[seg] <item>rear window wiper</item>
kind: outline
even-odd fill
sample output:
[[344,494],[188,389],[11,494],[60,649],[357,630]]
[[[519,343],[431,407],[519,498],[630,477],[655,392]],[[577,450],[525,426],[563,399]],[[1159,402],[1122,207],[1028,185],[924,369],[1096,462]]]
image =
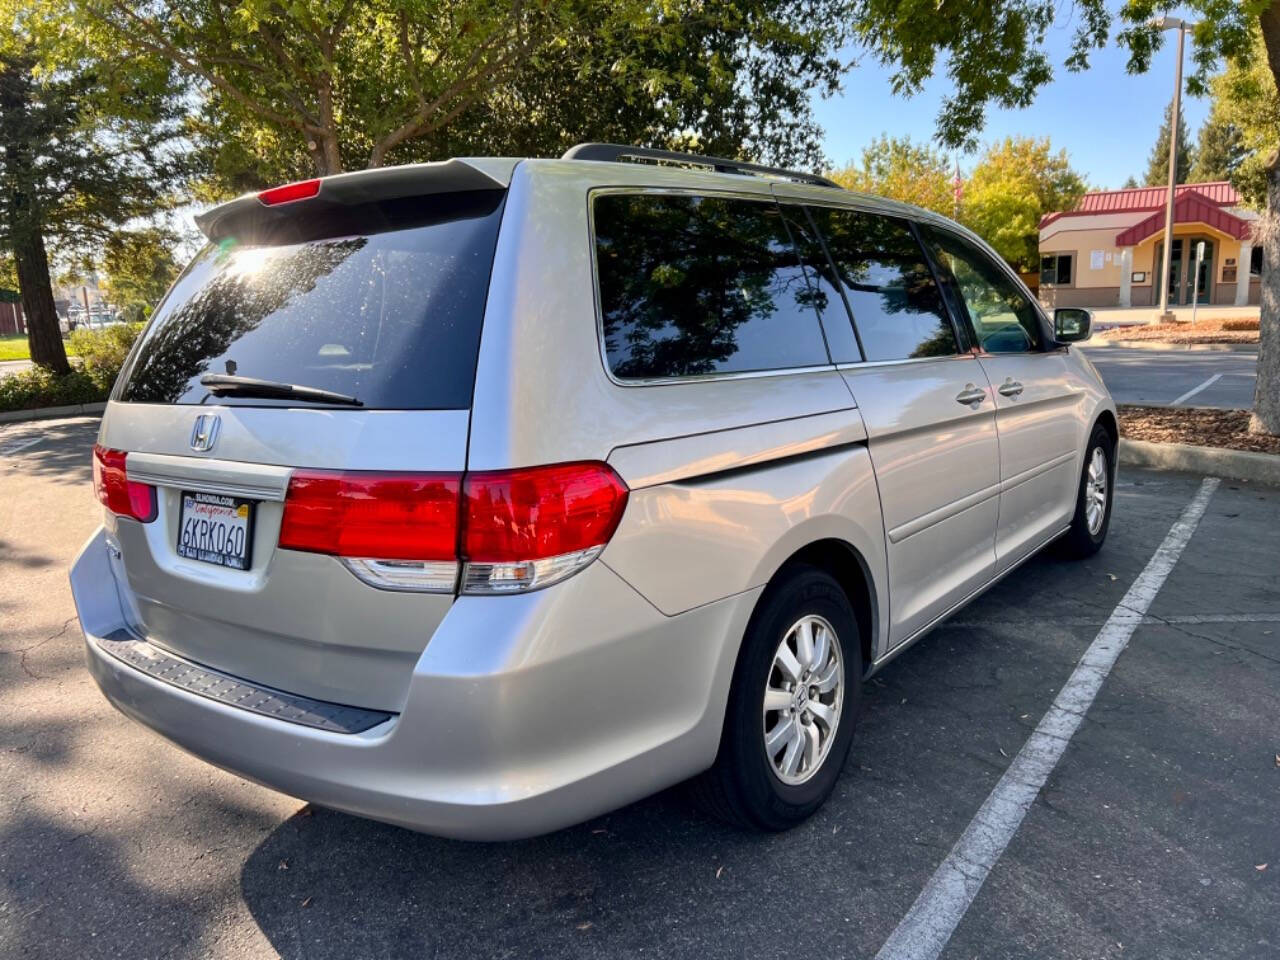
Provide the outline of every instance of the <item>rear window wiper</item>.
[[200,384],[208,388],[214,396],[230,395],[234,396],[268,398],[290,399],[316,403],[338,404],[352,406],[363,406],[363,402],[352,396],[319,388],[229,374],[205,374],[200,379]]

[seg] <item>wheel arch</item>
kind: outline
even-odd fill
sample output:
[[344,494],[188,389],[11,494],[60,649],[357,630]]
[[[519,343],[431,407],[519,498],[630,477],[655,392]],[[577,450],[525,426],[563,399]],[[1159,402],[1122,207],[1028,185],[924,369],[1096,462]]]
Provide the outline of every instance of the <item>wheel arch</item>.
[[834,537],[824,537],[810,542],[791,553],[778,567],[770,579],[756,606],[761,606],[771,587],[797,565],[809,565],[827,572],[839,583],[853,609],[859,632],[864,673],[869,670],[875,658],[881,622],[881,605],[874,577],[865,557],[851,542]]

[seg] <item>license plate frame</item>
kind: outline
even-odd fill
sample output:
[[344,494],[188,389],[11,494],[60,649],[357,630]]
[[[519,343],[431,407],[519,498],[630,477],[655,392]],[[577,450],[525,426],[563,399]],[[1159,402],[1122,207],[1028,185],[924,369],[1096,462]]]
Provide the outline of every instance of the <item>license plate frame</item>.
[[[255,501],[218,494],[185,490],[180,492],[180,505],[176,552],[181,558],[240,571],[248,570],[252,563],[256,505]],[[221,526],[221,531],[215,526],[200,527],[201,523]],[[189,532],[189,521],[194,525]]]

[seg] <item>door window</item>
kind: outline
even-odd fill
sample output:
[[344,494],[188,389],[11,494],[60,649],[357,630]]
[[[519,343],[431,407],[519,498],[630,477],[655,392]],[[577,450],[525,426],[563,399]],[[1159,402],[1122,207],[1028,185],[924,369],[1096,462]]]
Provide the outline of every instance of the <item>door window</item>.
[[857,334],[867,361],[887,361],[953,355],[959,352],[954,330],[947,317],[937,285],[922,250],[905,221],[864,212],[816,206],[808,208],[827,245],[850,305]]
[[1044,334],[1039,312],[1010,276],[982,250],[960,236],[922,224],[921,229],[942,268],[953,278],[981,348],[988,353],[1026,352],[1041,349],[1044,342]]
[[621,379],[665,378],[804,367],[830,364],[816,308],[816,298],[830,295],[809,285],[776,203],[716,196],[645,194],[600,194],[593,202],[595,244],[605,349],[610,370]]

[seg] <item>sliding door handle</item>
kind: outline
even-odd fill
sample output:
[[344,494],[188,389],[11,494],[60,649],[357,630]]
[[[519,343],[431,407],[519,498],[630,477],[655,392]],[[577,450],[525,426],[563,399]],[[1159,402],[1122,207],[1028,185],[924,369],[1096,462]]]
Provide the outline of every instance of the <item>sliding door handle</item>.
[[998,392],[1003,396],[1012,398],[1022,394],[1024,387],[1020,382],[1015,381],[1011,378],[1007,378],[1005,382],[998,388]]
[[986,390],[975,387],[973,383],[968,383],[962,391],[955,398],[958,403],[975,406],[983,401],[986,396]]

